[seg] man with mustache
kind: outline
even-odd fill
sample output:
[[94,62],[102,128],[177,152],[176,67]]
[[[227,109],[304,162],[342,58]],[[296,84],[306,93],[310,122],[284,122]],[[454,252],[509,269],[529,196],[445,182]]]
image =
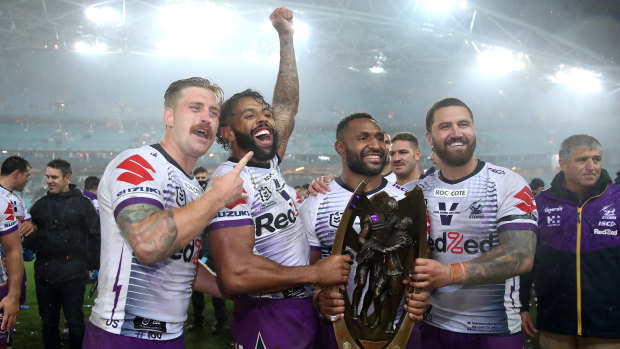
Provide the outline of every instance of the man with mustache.
[[[561,170],[554,178],[549,189],[541,192],[536,198],[540,218],[537,231],[538,244],[532,273],[522,277],[521,300],[521,314],[523,331],[532,338],[540,329],[540,348],[620,348],[620,312],[614,307],[620,304],[620,240],[617,235],[620,224],[620,188],[612,183],[610,175],[602,168],[603,161],[602,146],[598,140],[588,135],[578,134],[569,137],[562,142],[559,152],[559,163]],[[537,297],[537,322],[535,328],[529,312],[530,291],[533,280]]]
[[466,104],[454,97],[435,102],[426,115],[426,137],[442,164],[441,170],[421,180],[418,184],[424,191],[430,223],[429,247],[433,259],[416,259],[414,286],[434,288],[431,298],[431,305],[420,328],[423,348],[523,348],[524,340],[521,331],[518,275],[528,272],[533,263],[537,214],[531,191],[523,178],[510,170],[479,160],[473,155],[476,143],[473,114]]
[[293,43],[293,12],[283,7],[275,10],[269,17],[280,38],[280,66],[271,107],[258,92],[247,90],[234,95],[223,104],[217,141],[231,152],[231,157],[214,171],[216,177],[235,170],[241,157],[253,152],[253,158],[241,172],[247,197],[224,207],[207,227],[219,288],[223,295],[235,298],[233,325],[236,346],[247,348],[313,348],[318,322],[312,303],[312,284],[337,285],[346,281],[350,267],[348,256],[337,256],[309,266],[309,245],[301,226],[294,196],[290,195],[278,166],[284,155],[288,141],[293,129],[299,101],[299,85]]
[[[405,190],[382,177],[381,173],[386,163],[387,149],[382,130],[372,116],[366,113],[356,113],[343,118],[337,126],[335,148],[336,152],[341,156],[342,168],[340,175],[327,184],[327,190],[315,196],[311,196],[305,200],[300,209],[300,213],[306,234],[310,242],[311,254],[311,262],[314,263],[330,256],[339,221],[353,192],[362,180],[367,179],[366,194],[369,198],[383,190],[393,198],[400,199],[405,196]],[[315,290],[315,305],[322,318],[319,344],[316,348],[338,348],[331,322],[343,317],[345,309],[344,294],[332,291],[318,284]],[[365,281],[365,277],[370,271],[369,266],[356,263],[352,267],[356,272],[351,274],[347,283],[346,293],[352,303],[357,303],[358,314],[362,307],[362,299],[354,294],[357,284]],[[417,295],[410,295],[409,310],[413,319],[419,320],[426,307],[429,296],[428,292]],[[360,232],[360,224],[356,223],[356,230]],[[355,254],[354,250],[349,253]]]

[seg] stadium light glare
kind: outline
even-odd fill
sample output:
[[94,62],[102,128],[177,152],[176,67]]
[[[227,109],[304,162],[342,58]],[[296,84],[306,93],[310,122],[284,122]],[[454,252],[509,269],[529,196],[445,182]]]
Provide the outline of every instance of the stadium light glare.
[[85,53],[101,53],[106,52],[108,49],[108,45],[102,42],[96,42],[93,44],[88,43],[84,41],[78,41],[74,44],[74,48],[76,52]]
[[[457,0],[418,0],[414,6],[415,11],[419,6],[430,12],[441,13],[448,13],[453,8],[457,5]],[[467,8],[467,3],[463,0],[458,2],[460,8],[463,9]]]
[[120,17],[117,11],[109,7],[102,7],[90,6],[85,9],[85,15],[87,19],[99,25],[110,23],[120,23]]
[[499,76],[504,75],[513,71],[520,71],[526,68],[529,57],[522,53],[516,53],[511,50],[499,47],[491,47],[480,52],[478,56],[478,65],[481,70],[487,74]]
[[577,92],[587,94],[600,92],[602,88],[601,83],[599,78],[601,74],[580,68],[576,67],[566,67],[561,65],[555,75],[551,76],[550,80],[555,83],[562,84]]
[[374,66],[368,69],[372,73],[378,74],[386,72],[385,71],[385,69],[383,67],[379,66]]

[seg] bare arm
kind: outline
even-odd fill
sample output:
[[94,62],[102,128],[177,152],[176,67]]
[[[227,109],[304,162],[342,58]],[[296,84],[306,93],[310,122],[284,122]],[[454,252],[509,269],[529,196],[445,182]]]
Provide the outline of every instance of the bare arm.
[[414,287],[419,288],[430,287],[437,288],[452,284],[486,284],[503,281],[514,276],[523,274],[531,270],[534,258],[536,239],[534,232],[525,230],[510,230],[499,233],[500,245],[484,253],[471,261],[449,265],[430,259],[417,258],[415,268],[416,280]]
[[0,243],[6,251],[6,269],[9,286],[8,295],[0,301],[0,308],[5,313],[0,328],[3,330],[8,330],[13,328],[16,322],[19,310],[19,300],[21,292],[21,287],[23,280],[23,263],[22,250],[19,233],[15,232],[0,237]]
[[293,14],[291,10],[282,7],[274,10],[270,17],[272,24],[278,33],[280,42],[280,57],[279,70],[273,97],[273,103],[275,127],[279,135],[279,143],[277,149],[280,159],[284,156],[290,135],[292,134],[299,103],[299,84],[293,40]]
[[349,262],[350,256],[334,256],[320,260],[315,264],[307,266],[291,267],[285,267],[269,259],[253,254],[255,230],[253,226],[246,225],[240,227],[224,228],[208,232],[218,279],[219,287],[223,294],[230,296],[248,293],[257,293],[262,294],[271,293],[307,284],[334,285],[343,283],[347,281],[350,268]]
[[131,246],[139,262],[147,265],[156,263],[174,254],[186,245],[200,233],[217,213],[223,207],[247,196],[243,191],[243,180],[240,176],[240,172],[247,162],[253,156],[253,152],[248,152],[233,170],[223,175],[214,178],[213,186],[198,199],[185,206],[176,209],[162,210],[152,205],[144,204],[136,204],[127,206],[120,211],[116,219],[122,235]]

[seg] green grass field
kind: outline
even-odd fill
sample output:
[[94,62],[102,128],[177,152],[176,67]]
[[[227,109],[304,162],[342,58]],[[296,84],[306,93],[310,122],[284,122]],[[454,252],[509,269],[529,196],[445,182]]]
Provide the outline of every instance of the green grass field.
[[[13,349],[38,349],[43,347],[41,333],[41,322],[39,317],[34,284],[33,266],[33,262],[25,263],[29,282],[28,284],[26,305],[31,308],[20,310],[15,332],[13,332]],[[211,334],[211,328],[215,321],[211,304],[210,296],[206,296],[205,301],[206,309],[205,314],[206,321],[203,328],[190,332],[185,330],[185,341],[187,349],[210,349],[231,348],[232,338],[231,332],[215,336]],[[92,285],[87,285],[84,308],[85,321],[87,321],[96,295],[91,299],[88,298],[88,293]],[[539,348],[537,340],[529,340],[526,344],[526,349],[535,349]],[[228,318],[232,320],[232,310],[233,304],[231,301],[227,301]],[[191,323],[193,309],[190,304],[188,318],[190,321],[185,322],[188,327]],[[65,343],[64,348],[69,348],[68,343]],[[535,313],[535,307],[531,308]]]

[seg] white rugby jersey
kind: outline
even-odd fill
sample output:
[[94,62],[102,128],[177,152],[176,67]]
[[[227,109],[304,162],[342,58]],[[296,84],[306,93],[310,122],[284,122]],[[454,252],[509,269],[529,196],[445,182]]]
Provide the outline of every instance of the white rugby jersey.
[[9,190],[0,185],[0,195],[4,196],[11,202],[15,216],[15,218],[19,224],[25,221],[30,221],[32,218],[26,208],[24,201],[19,194],[13,191],[9,191]]
[[[18,229],[19,224],[16,218],[13,206],[9,200],[4,195],[0,195],[0,236],[4,236],[10,234],[14,232]],[[8,282],[6,271],[4,267],[3,263],[0,263],[0,284]]]
[[[492,248],[499,246],[499,232],[510,230],[526,230],[535,231],[537,226],[537,212],[532,193],[525,180],[517,174],[505,168],[479,161],[475,171],[470,175],[458,181],[448,181],[436,172],[421,180],[418,184],[422,189],[427,203],[427,210],[430,220],[430,233],[429,242],[432,258],[446,264],[458,263],[472,260]],[[452,285],[436,289],[431,296],[432,308],[425,321],[433,326],[460,333],[495,334],[511,334],[521,331],[519,292],[519,277],[513,277],[501,283],[481,285]]]
[[[244,181],[243,187],[248,196],[246,200],[242,199],[229,206],[222,209],[207,227],[208,231],[232,227],[245,226],[249,225],[254,227],[255,237],[254,254],[270,259],[284,266],[303,266],[309,264],[309,245],[302,228],[295,202],[296,198],[289,193],[285,182],[280,172],[277,155],[266,165],[250,162],[241,170],[241,177]],[[312,296],[312,286],[306,286],[269,294],[255,294],[250,297],[281,298],[300,298]],[[237,165],[238,159],[231,158],[215,169],[214,176],[222,175],[229,172]]]
[[[337,229],[345,209],[355,189],[347,186],[339,176],[333,181],[328,184],[331,191],[307,198],[300,207],[300,215],[303,225],[304,231],[309,241],[311,250],[316,251],[320,249],[322,257],[330,256]],[[390,182],[383,178],[381,185],[377,188],[364,194],[369,198],[380,192],[384,191],[390,196],[399,200],[405,197],[406,192],[402,187]],[[352,256],[353,263],[351,268],[347,285],[347,292],[351,301],[355,288],[355,279],[357,264],[355,257],[358,253],[347,247],[346,253]],[[357,216],[352,227],[359,233],[360,229],[360,221]],[[369,314],[373,311],[374,306],[371,306]],[[369,284],[367,283],[366,290]]]
[[160,262],[149,266],[140,264],[134,256],[130,246],[122,236],[116,222],[116,217],[123,208],[135,204],[148,204],[163,210],[181,207],[198,198],[204,191],[193,177],[188,177],[159,144],[124,151],[109,163],[101,179],[98,195],[101,225],[101,265],[99,276],[98,294],[90,319],[93,324],[109,332],[148,340],[168,340],[181,336],[191,293],[191,284],[194,277],[197,256],[201,241],[199,235],[180,251]]

